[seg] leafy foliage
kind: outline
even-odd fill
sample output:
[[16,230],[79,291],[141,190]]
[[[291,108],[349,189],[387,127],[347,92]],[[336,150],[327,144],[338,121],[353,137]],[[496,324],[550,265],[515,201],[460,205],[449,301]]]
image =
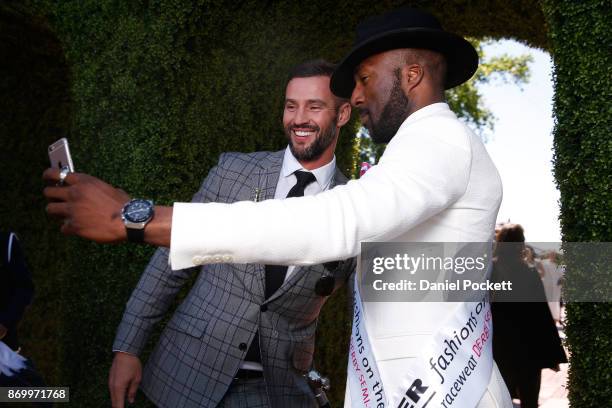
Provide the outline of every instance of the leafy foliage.
[[466,121],[475,132],[486,139],[486,135],[494,129],[494,114],[486,107],[478,90],[480,85],[497,81],[508,83],[513,83],[520,86],[528,82],[530,74],[528,64],[534,59],[529,55],[511,56],[506,54],[499,56],[487,57],[482,48],[493,41],[489,39],[484,41],[470,39],[480,56],[480,64],[475,74],[468,82],[447,91],[446,96],[450,107],[459,117]]

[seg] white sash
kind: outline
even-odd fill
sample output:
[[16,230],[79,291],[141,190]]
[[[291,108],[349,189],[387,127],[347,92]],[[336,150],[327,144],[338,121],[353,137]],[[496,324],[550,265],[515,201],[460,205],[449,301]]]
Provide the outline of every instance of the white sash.
[[492,326],[490,306],[486,300],[479,302],[465,302],[448,318],[437,332],[431,336],[420,357],[406,360],[403,373],[399,375],[386,376],[387,382],[383,387],[382,382],[363,319],[363,305],[359,291],[359,284],[356,276],[354,292],[354,312],[348,364],[348,378],[350,393],[350,407],[367,407],[422,408],[427,407],[458,408],[475,408],[482,397],[489,383],[493,365],[492,350]]
[[356,273],[353,292],[354,298],[353,318],[352,331],[350,340],[348,368],[347,373],[350,392],[350,407],[374,407],[381,408],[389,406],[387,400],[374,356],[370,345],[369,338],[363,319],[363,305],[359,291],[359,284]]

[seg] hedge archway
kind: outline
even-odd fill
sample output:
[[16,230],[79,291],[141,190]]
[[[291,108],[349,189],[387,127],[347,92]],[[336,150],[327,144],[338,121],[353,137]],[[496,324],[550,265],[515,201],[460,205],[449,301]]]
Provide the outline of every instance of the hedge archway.
[[[611,241],[609,185],[611,146],[609,141],[610,53],[609,6],[604,0],[568,1],[391,1],[372,4],[366,0],[296,4],[250,1],[240,3],[178,0],[120,2],[112,1],[55,2],[33,0],[4,2],[0,7],[0,67],[3,71],[0,139],[4,147],[2,183],[6,199],[0,206],[2,227],[20,232],[37,280],[38,296],[27,317],[25,344],[51,384],[71,385],[74,406],[108,405],[106,378],[111,359],[110,346],[125,303],[151,252],[150,248],[106,247],[61,237],[45,217],[40,192],[40,173],[46,166],[45,146],[57,137],[69,135],[77,169],[97,175],[139,196],[154,196],[161,203],[188,199],[221,152],[231,150],[247,151],[280,148],[284,142],[280,125],[280,110],[285,75],[289,66],[314,56],[338,61],[351,45],[355,25],[364,17],[406,4],[432,10],[447,29],[475,37],[508,37],[551,51],[555,62],[555,176],[561,191],[561,216],[563,239],[569,241]],[[570,398],[573,405],[587,407],[611,399],[611,326],[600,324],[611,320],[610,304],[577,304],[569,307],[569,340],[572,357]],[[335,400],[342,399],[345,339],[345,308],[340,297],[326,308],[322,324],[320,369],[333,377]],[[351,164],[352,144],[348,130],[343,134],[339,157],[345,168]],[[592,341],[581,341],[586,332]]]

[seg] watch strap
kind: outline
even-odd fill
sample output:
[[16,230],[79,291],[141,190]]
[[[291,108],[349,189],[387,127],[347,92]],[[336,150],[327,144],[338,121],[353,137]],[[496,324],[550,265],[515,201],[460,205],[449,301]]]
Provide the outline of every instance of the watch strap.
[[144,241],[144,228],[142,229],[126,228],[127,234],[127,238],[129,242],[138,243],[143,243]]

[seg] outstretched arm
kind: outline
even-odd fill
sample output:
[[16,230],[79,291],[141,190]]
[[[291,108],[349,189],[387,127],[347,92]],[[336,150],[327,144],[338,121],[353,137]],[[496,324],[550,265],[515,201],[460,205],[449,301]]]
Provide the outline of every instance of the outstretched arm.
[[[389,143],[378,165],[374,166],[361,178],[317,195],[281,200],[269,200],[258,203],[244,201],[228,205],[215,203],[204,205],[181,203],[175,203],[173,211],[170,261],[173,268],[178,269],[222,259],[228,262],[301,265],[322,263],[356,256],[360,251],[360,243],[366,241],[387,241],[395,239],[449,207],[465,193],[468,184],[472,157],[470,140],[467,131],[458,130],[455,120],[447,130],[443,124],[432,130],[424,130],[409,134],[400,134]],[[215,231],[214,235],[201,233],[201,231]]]
[[[155,219],[146,227],[145,240],[152,245],[171,247],[170,256],[173,269],[181,269],[204,263],[219,262],[305,265],[349,258],[359,253],[362,241],[383,241],[395,238],[442,211],[463,195],[467,187],[472,157],[469,136],[458,128],[454,119],[451,125],[438,125],[435,129],[396,136],[388,146],[379,163],[360,179],[317,195],[283,200],[269,200],[259,203],[252,202],[196,204],[175,203],[174,208],[157,207]],[[61,231],[101,242],[116,242],[125,240],[125,229],[119,216],[120,210],[129,198],[126,194],[97,179],[81,174],[70,174],[66,179],[68,187],[48,187],[44,192],[48,198],[63,201],[49,204],[48,212],[66,219]],[[46,170],[44,179],[58,181],[57,170]]]
[[[50,202],[47,206],[47,214],[62,219],[61,231],[68,235],[76,235],[100,243],[114,243],[127,241],[126,229],[121,218],[121,211],[124,205],[130,200],[130,196],[122,190],[116,188],[95,177],[81,173],[69,173],[65,179],[63,186],[57,186],[59,179],[59,170],[50,167],[43,174],[43,179],[51,185],[44,189],[43,194]],[[155,206],[155,216],[145,229],[145,242],[155,246],[164,247],[170,247],[170,236],[173,208],[163,206]]]

